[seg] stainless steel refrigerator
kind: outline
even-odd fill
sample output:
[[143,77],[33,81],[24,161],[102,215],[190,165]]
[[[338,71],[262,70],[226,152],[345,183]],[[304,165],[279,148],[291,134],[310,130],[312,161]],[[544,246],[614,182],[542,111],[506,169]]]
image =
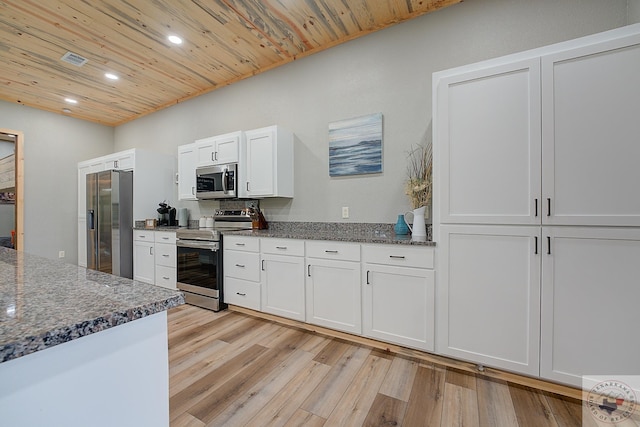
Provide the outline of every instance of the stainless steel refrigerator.
[[133,172],[110,170],[86,175],[87,229],[87,268],[96,270],[128,278],[133,278]]

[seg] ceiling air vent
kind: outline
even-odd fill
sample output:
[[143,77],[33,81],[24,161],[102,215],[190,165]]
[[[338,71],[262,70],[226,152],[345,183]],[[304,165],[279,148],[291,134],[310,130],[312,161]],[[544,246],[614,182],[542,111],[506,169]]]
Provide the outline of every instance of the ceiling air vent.
[[77,54],[71,52],[67,52],[62,56],[61,60],[79,67],[84,65],[89,60]]

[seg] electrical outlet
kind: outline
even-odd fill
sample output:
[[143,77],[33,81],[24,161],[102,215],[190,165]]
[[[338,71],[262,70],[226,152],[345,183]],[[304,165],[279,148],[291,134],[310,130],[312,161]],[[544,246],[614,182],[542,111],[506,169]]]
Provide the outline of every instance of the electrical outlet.
[[342,207],[342,218],[344,219],[348,219],[349,217],[349,207]]
[[65,251],[59,251],[59,258],[64,258],[65,256]]

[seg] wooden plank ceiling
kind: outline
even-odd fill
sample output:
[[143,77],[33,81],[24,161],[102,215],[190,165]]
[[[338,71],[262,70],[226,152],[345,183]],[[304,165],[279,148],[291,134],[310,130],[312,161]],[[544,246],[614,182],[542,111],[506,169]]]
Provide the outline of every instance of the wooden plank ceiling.
[[[0,0],[0,99],[107,125],[115,126],[305,56],[386,27],[442,8],[463,0],[101,0]],[[89,59],[81,68],[60,60],[67,51]],[[166,38],[172,34],[180,36],[184,41],[181,45],[173,45]],[[112,81],[103,76],[108,72],[118,75],[120,80]],[[65,104],[65,98],[77,99],[77,105]]]

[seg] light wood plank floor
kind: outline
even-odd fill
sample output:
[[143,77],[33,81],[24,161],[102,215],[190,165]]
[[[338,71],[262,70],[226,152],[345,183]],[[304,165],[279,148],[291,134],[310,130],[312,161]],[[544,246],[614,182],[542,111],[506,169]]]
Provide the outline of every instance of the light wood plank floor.
[[494,427],[597,426],[588,413],[582,421],[582,406],[580,401],[433,364],[287,326],[241,313],[226,311],[217,313],[186,305],[169,310],[170,408],[171,426],[435,426],[489,426]]

